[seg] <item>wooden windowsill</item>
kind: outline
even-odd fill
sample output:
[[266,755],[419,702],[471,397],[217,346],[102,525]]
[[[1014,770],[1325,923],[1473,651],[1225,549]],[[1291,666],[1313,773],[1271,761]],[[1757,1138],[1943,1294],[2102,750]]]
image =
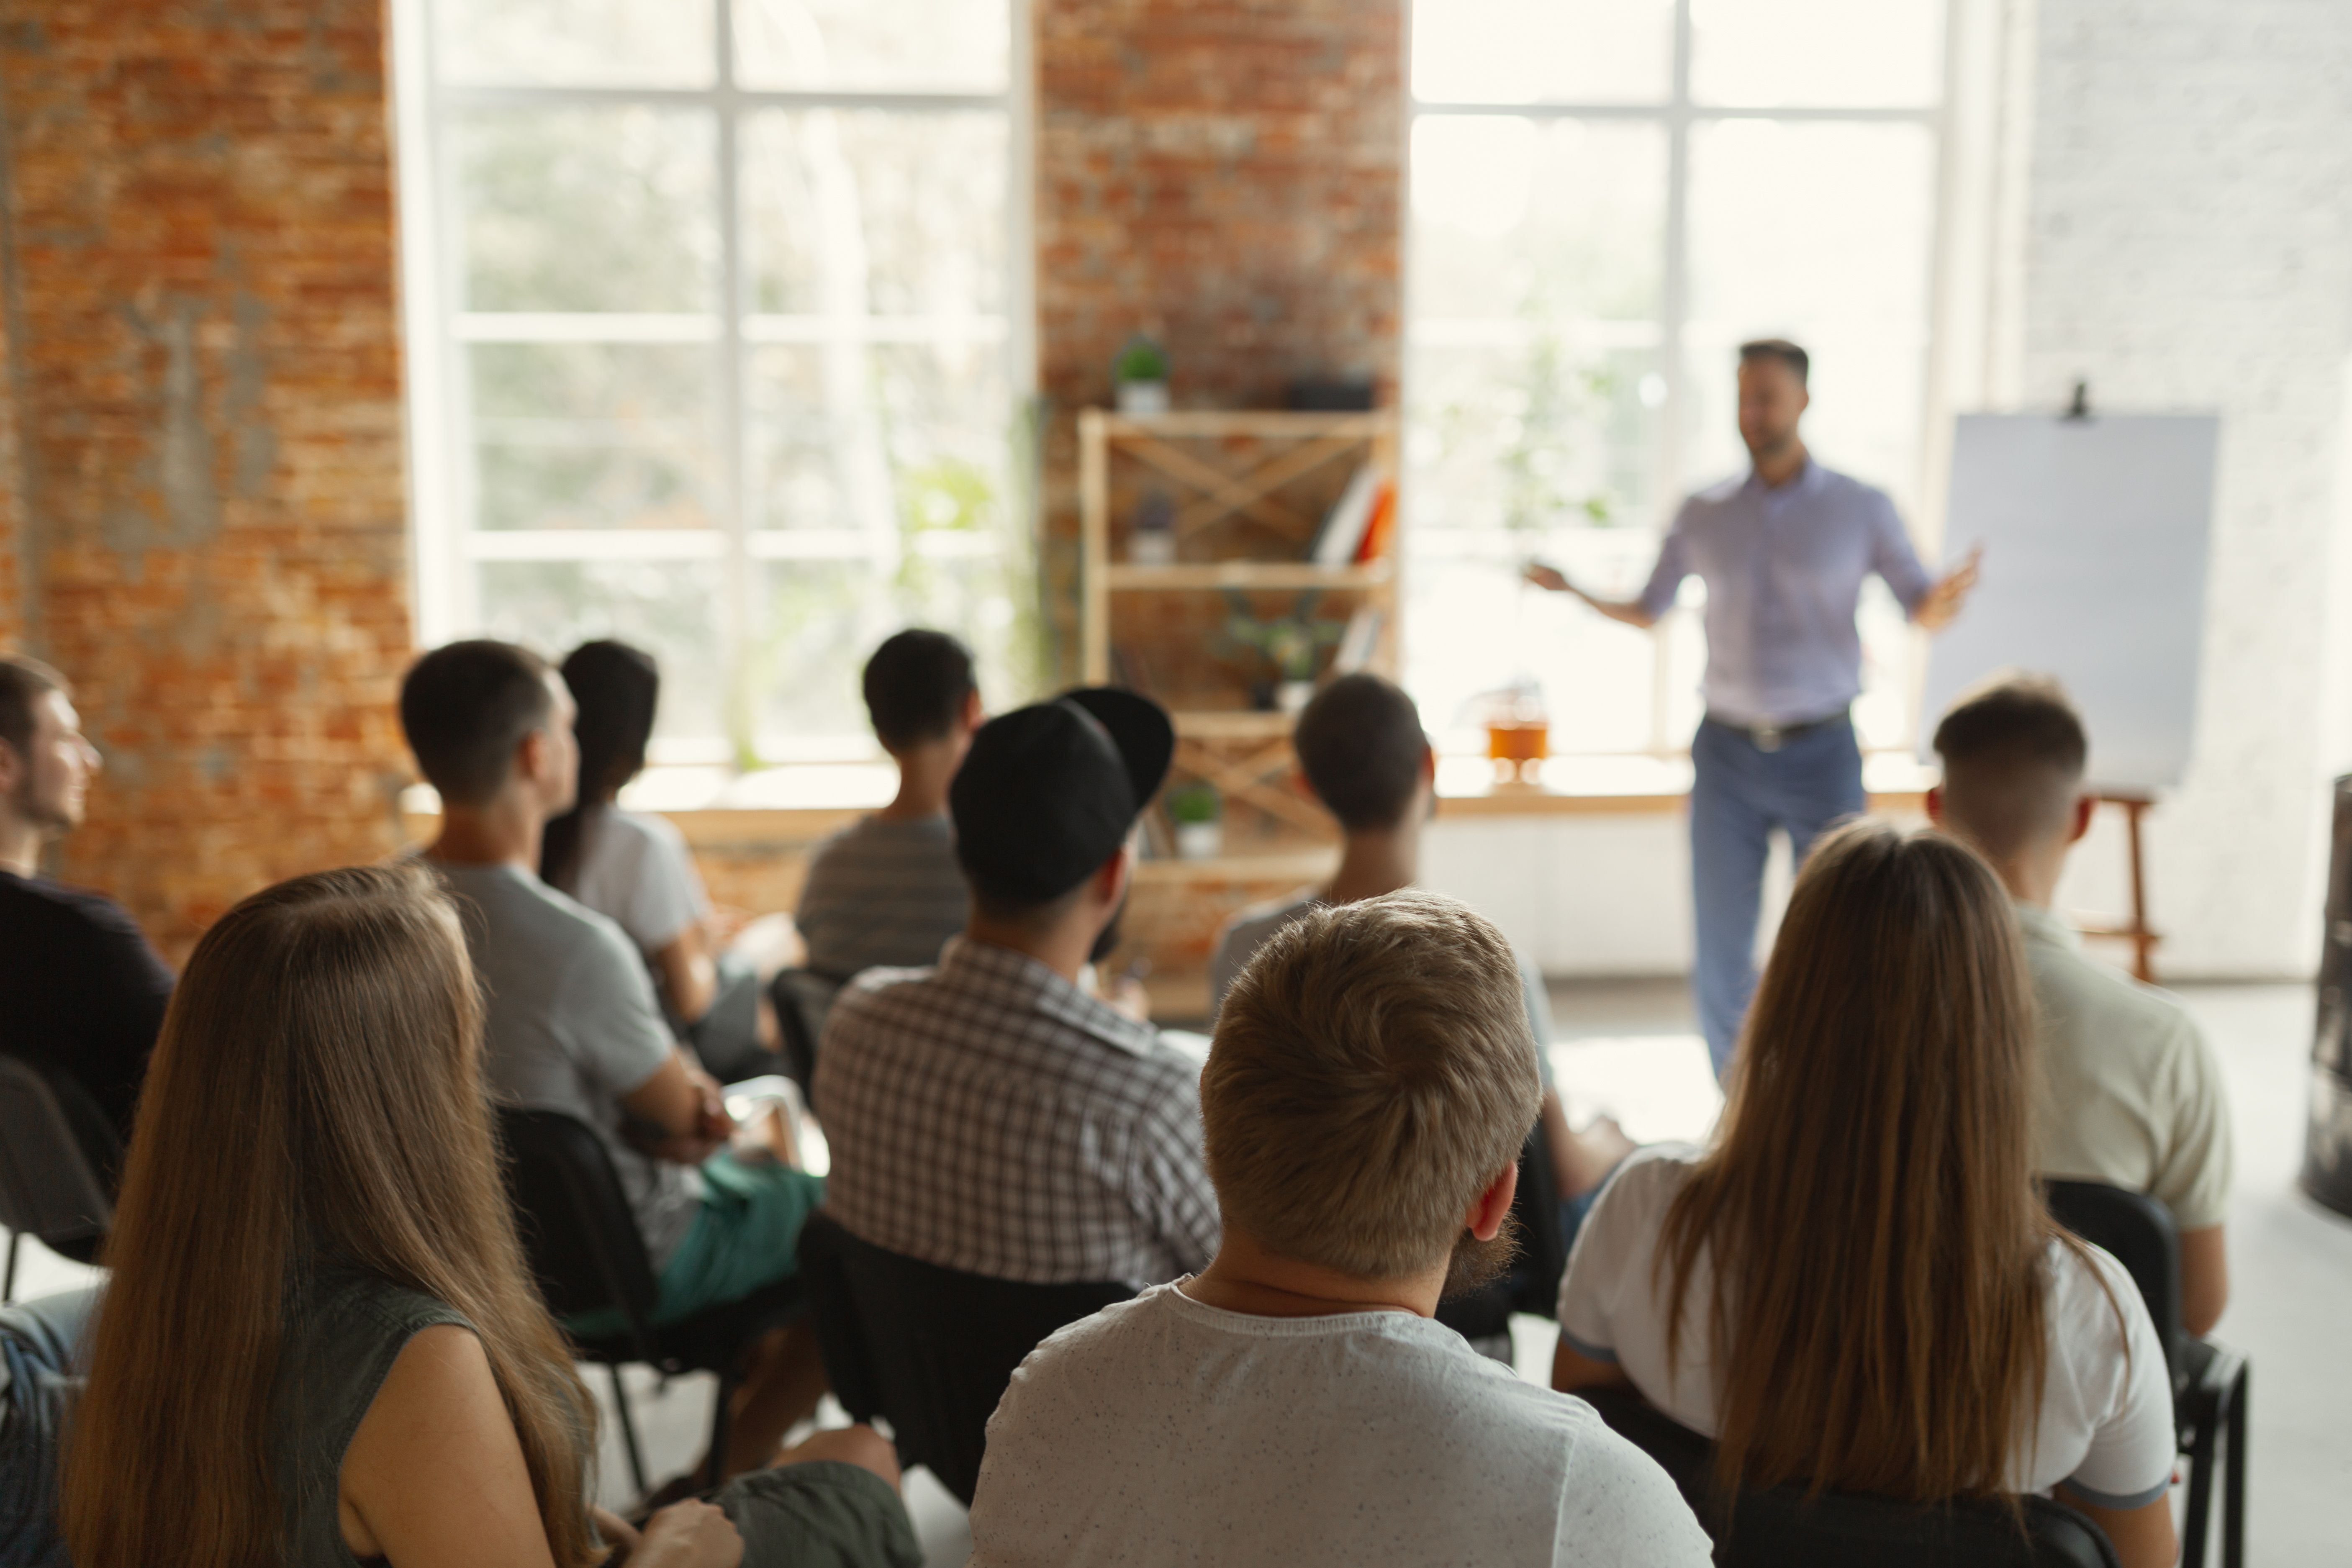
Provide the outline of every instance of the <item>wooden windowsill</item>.
[[[886,763],[798,763],[737,776],[719,769],[653,769],[625,793],[625,805],[667,816],[696,847],[815,843],[888,802],[896,784],[893,770]],[[1540,766],[1541,783],[1496,783],[1494,764],[1476,756],[1446,756],[1440,762],[1437,816],[1451,819],[1663,814],[1681,811],[1691,786],[1688,758],[1636,756],[1552,758]],[[1905,753],[1876,753],[1865,759],[1865,782],[1874,809],[1908,814],[1919,812],[1933,774]],[[416,785],[403,794],[402,815],[413,841],[429,839],[438,817],[438,799],[428,786]],[[1301,856],[1317,858],[1328,852],[1302,847]]]

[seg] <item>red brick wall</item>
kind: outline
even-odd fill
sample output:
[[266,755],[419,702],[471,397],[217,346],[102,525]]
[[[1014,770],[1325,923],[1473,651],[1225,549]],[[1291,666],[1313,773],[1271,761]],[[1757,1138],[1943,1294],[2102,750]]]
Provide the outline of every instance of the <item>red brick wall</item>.
[[[1063,674],[1076,676],[1076,409],[1109,402],[1111,361],[1131,333],[1147,331],[1170,351],[1173,399],[1179,407],[1280,408],[1290,382],[1304,375],[1371,375],[1383,405],[1396,401],[1401,353],[1404,128],[1404,0],[1034,0],[1037,91],[1035,201],[1039,383],[1048,405],[1044,465],[1048,602],[1058,606]],[[1150,952],[1172,1016],[1200,1011],[1208,948],[1218,924],[1234,908],[1287,889],[1283,877],[1271,881],[1139,886],[1127,918],[1125,952]]]
[[1289,383],[1301,375],[1371,374],[1385,403],[1394,401],[1401,347],[1404,115],[1404,0],[1035,0],[1037,103],[1035,203],[1039,380],[1053,414],[1046,433],[1047,567],[1061,604],[1075,605],[1076,409],[1109,401],[1111,360],[1131,333],[1147,331],[1169,349],[1178,406],[1279,408]]
[[110,0],[23,7],[0,34],[0,110],[5,117],[9,314],[17,459],[8,477],[38,535],[26,548],[25,640],[74,679],[89,730],[110,759],[87,826],[68,842],[60,871],[121,898],[174,957],[237,897],[295,871],[377,857],[395,843],[390,789],[406,772],[392,702],[410,644],[390,144],[383,0]]
[[15,402],[10,379],[13,370],[13,347],[5,307],[7,281],[5,265],[0,263],[0,650],[23,647],[26,639],[26,612],[27,593],[24,574],[25,553],[28,545],[24,524]]

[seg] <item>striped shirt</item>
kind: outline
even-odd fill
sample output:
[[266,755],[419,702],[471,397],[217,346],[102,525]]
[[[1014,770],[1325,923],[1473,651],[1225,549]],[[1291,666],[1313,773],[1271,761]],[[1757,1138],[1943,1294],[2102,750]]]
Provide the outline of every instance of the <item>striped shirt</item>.
[[1026,954],[960,938],[949,942],[938,969],[871,971],[846,989],[833,1008],[818,1055],[814,1100],[823,1107],[831,1163],[825,1207],[866,1242],[928,1263],[1000,1279],[1043,1284],[1092,1280],[1158,1283],[1205,1267],[1219,1242],[1221,1218],[1203,1158],[1196,1064],[1156,1036]]
[[937,963],[945,940],[962,931],[968,917],[969,893],[954,853],[951,824],[945,816],[906,821],[869,816],[821,845],[811,865],[795,920],[807,945],[807,967],[840,982],[876,966],[920,967]]

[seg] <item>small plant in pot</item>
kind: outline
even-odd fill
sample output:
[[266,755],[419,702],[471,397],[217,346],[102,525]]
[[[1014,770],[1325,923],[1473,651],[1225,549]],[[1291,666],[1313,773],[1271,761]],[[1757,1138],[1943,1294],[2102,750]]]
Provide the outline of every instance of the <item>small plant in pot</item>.
[[1113,374],[1117,407],[1121,414],[1151,415],[1166,413],[1170,407],[1170,363],[1165,351],[1150,338],[1138,333],[1122,348],[1114,362]]
[[1168,565],[1176,558],[1175,504],[1166,492],[1156,489],[1147,494],[1134,510],[1129,535],[1128,557],[1136,564]]
[[1213,785],[1201,780],[1170,791],[1165,802],[1173,828],[1174,845],[1179,857],[1185,859],[1214,859],[1223,851],[1223,799]]
[[1296,714],[1313,698],[1316,671],[1323,651],[1338,643],[1345,634],[1345,624],[1313,616],[1317,595],[1311,592],[1301,596],[1288,616],[1259,618],[1238,594],[1228,593],[1231,613],[1224,634],[1229,643],[1256,651],[1271,668],[1271,677],[1252,683],[1253,705],[1259,710]]

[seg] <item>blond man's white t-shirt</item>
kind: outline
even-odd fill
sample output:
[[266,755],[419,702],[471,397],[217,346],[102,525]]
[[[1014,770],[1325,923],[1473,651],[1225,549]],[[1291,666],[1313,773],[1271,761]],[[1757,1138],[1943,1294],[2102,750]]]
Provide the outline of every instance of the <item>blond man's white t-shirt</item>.
[[[2049,1352],[2042,1396],[2030,1448],[2014,1454],[2011,1483],[2017,1491],[2044,1493],[2062,1482],[2093,1503],[2121,1510],[2145,1506],[2166,1494],[2177,1453],[2171,1393],[2163,1351],[2143,1301],[2121,1264],[2094,1247],[2088,1261],[2054,1241],[2047,1256]],[[1710,1327],[1715,1285],[1709,1253],[1702,1247],[1683,1300],[1678,1358],[1669,1363],[1664,1300],[1670,1274],[1654,1268],[1664,1215],[1699,1157],[1688,1145],[1658,1145],[1635,1152],[1617,1171],[1582,1226],[1563,1279],[1558,1310],[1562,1338],[1587,1359],[1617,1363],[1644,1399],[1680,1424],[1711,1438],[1719,1431]]]
[[2181,1231],[2198,1230],[2224,1223],[2231,1177],[2232,1150],[2226,1089],[2218,1063],[2197,1025],[2179,999],[2084,955],[2078,932],[2049,910],[2021,903],[2016,909],[2034,988],[2043,1087],[2036,1121],[2037,1167],[2043,1175],[2098,1181],[2147,1194],[2167,1206]]
[[1178,1285],[1163,1285],[1057,1331],[1023,1363],[992,1417],[971,1517],[973,1568],[1073,1568],[1112,1563],[1145,1568],[1297,1568],[1446,1563],[1469,1568],[1706,1568],[1711,1544],[1667,1474],[1580,1401],[1520,1380],[1439,1323],[1400,1310],[1279,1319],[1232,1312],[1191,1299]]

